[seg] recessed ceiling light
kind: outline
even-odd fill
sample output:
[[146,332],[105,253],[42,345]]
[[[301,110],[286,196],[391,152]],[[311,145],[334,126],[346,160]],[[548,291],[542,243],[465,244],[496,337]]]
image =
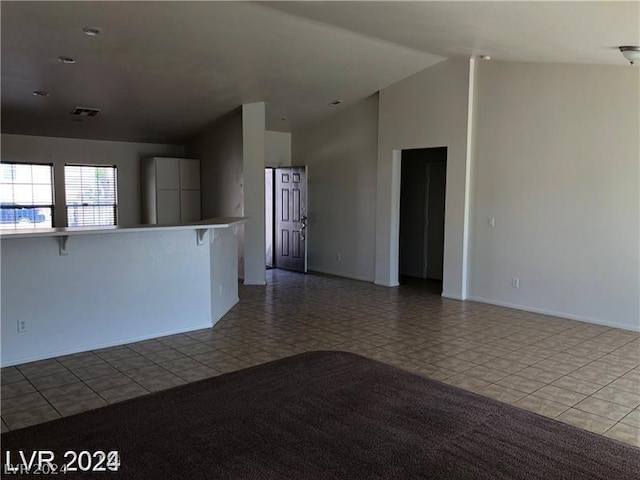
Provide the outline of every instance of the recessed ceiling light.
[[335,107],[341,105],[343,102],[343,100],[338,99],[333,101],[330,104],[331,107]]
[[68,64],[72,64],[76,63],[76,60],[70,57],[64,56],[60,56],[59,55],[58,60],[61,63]]
[[83,27],[83,31],[86,35],[91,36],[97,36],[103,33],[102,28],[93,26]]
[[42,97],[46,97],[50,95],[51,94],[47,91],[41,90],[36,90],[38,91],[34,91],[33,94],[35,96]]

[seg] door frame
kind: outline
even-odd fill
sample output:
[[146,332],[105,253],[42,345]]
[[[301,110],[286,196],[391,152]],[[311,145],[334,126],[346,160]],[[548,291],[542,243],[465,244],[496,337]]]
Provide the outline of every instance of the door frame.
[[[422,220],[422,234],[423,240],[420,270],[423,279],[428,279],[428,255],[429,199],[431,184],[431,174],[430,169],[432,165],[444,165],[445,171],[444,186],[445,184],[445,196],[443,217],[445,222],[443,234],[446,235],[447,221],[447,198],[449,194],[447,178],[449,174],[449,148],[446,146],[429,146],[425,147],[420,147],[410,148],[394,151],[394,165],[397,169],[397,188],[396,192],[397,198],[396,208],[395,212],[397,216],[397,225],[396,248],[395,263],[397,270],[397,284],[387,286],[396,286],[400,284],[400,274],[401,268],[400,264],[401,254],[400,229],[402,206],[401,198],[402,192],[403,164],[410,159],[402,157],[404,152],[418,150],[431,150],[444,149],[444,159],[440,160],[424,160],[424,197],[423,202],[424,212]],[[446,237],[443,241],[443,250],[442,254],[443,262],[442,281],[444,287],[444,279],[446,272],[444,261],[445,259]]]
[[[265,246],[265,266],[268,268],[275,268],[275,199],[275,171],[277,167],[265,167],[265,241],[271,245],[271,255],[267,255],[267,249]],[[267,202],[267,172],[270,172],[271,180],[271,203]],[[270,210],[270,223],[268,220],[267,210]],[[269,227],[271,232],[270,239],[266,238],[269,231]]]

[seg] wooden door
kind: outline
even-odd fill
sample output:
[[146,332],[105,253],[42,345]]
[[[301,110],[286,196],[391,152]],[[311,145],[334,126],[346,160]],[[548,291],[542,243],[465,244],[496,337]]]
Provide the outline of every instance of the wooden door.
[[287,167],[275,169],[276,185],[275,191],[276,199],[275,222],[275,267],[301,272],[306,272],[307,268],[306,261],[306,192],[307,188],[306,179],[306,167]]

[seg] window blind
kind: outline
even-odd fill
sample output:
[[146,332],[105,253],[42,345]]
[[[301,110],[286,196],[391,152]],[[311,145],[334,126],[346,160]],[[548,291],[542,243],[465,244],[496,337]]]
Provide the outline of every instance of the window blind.
[[86,226],[117,225],[117,175],[115,166],[65,165],[65,188],[68,226]]

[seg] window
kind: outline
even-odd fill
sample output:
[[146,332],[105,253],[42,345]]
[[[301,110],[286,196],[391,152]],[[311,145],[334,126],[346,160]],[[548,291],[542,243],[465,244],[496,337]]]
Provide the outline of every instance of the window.
[[2,175],[3,183],[11,183],[15,181],[16,175],[16,168],[15,164],[3,164],[2,167]]
[[28,228],[49,228],[53,226],[53,165],[41,164],[17,163],[4,163],[0,165],[1,170],[0,179],[0,228],[5,229]]
[[116,166],[97,166],[65,165],[65,186],[68,226],[84,226],[117,225],[117,211]]

